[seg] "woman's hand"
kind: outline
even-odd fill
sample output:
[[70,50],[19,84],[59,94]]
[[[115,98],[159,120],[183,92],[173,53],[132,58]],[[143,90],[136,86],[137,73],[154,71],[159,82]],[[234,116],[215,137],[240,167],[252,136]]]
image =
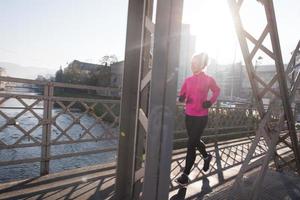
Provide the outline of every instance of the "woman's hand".
[[182,95],[181,97],[180,95],[178,101],[182,103],[185,101],[185,95]]
[[203,101],[202,107],[205,108],[210,108],[212,105],[213,104],[209,101],[205,101],[204,103]]

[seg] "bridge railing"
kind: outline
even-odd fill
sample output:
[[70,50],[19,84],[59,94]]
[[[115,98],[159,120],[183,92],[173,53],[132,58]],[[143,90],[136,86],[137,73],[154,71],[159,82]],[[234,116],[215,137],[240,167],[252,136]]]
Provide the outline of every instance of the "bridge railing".
[[[223,103],[228,101],[219,100],[209,111],[209,118],[207,126],[203,134],[203,139],[207,141],[218,140],[224,140],[233,138],[238,137],[244,137],[248,135],[253,133],[257,126],[257,123],[259,119],[257,111],[249,103],[237,104],[237,102],[234,102],[229,106]],[[174,138],[175,147],[182,147],[186,142],[187,139],[184,116],[185,117],[183,104],[178,104],[177,109],[175,139]]]
[[[0,77],[0,81],[22,84],[31,85],[33,89],[36,93],[31,90],[23,91],[9,89],[0,93],[0,145],[1,157],[0,166],[4,166],[31,163],[39,163],[40,167],[40,174],[48,174],[50,169],[50,160],[55,160],[74,157],[75,156],[82,156],[108,152],[115,152],[117,144],[120,103],[118,99],[113,100],[119,92],[118,89],[60,83],[7,77]],[[113,153],[111,160],[115,159]]]
[[[119,130],[120,99],[116,98],[121,92],[117,89],[91,86],[23,79],[7,77],[0,77],[0,81],[22,84],[26,84],[26,87],[30,86],[36,92],[28,91],[16,92],[12,90],[0,92],[0,156],[0,166],[6,166],[32,163],[36,163],[39,169],[39,174],[43,175],[53,171],[64,170],[66,165],[72,167],[83,166],[73,159],[81,157],[79,162],[89,165],[98,163],[100,159],[107,161],[115,161],[116,157],[116,150],[118,142]],[[243,137],[253,132],[256,126],[257,118],[256,112],[247,104],[243,104],[232,106],[227,106],[220,100],[217,105],[210,109],[209,121],[208,126],[204,134],[204,139],[208,140],[212,139],[221,138],[226,139],[233,136],[239,137]],[[185,144],[186,138],[184,119],[184,106],[178,103],[177,110],[177,119],[174,143],[174,148],[180,148]],[[94,156],[99,154],[103,155],[103,157]],[[61,160],[61,164],[56,163]]]

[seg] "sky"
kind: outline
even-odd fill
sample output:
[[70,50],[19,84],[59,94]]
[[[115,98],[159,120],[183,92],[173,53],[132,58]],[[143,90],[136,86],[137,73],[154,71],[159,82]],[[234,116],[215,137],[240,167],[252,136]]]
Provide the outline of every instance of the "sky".
[[126,31],[127,12],[128,0],[0,0],[0,61],[10,62],[20,64],[24,66],[30,66],[50,68],[58,68],[60,65],[65,66],[67,62],[77,59],[90,62],[96,62],[105,55],[110,54],[114,54],[121,59],[124,57]]
[[[9,62],[22,65],[56,69],[60,66],[64,66],[75,59],[83,61],[96,63],[103,55],[115,54],[120,60],[124,58],[126,31],[128,0],[0,0],[0,62]],[[221,63],[229,63],[241,61],[240,51],[228,6],[226,0],[185,0],[184,7],[183,23],[191,24],[191,33],[197,36],[196,51],[200,52],[204,51]],[[278,24],[279,34],[284,62],[288,62],[291,53],[300,38],[300,0],[274,0],[275,9]],[[254,0],[245,0],[246,4],[242,9],[245,14],[245,23],[253,35],[258,36],[264,27],[264,13],[261,6]],[[267,56],[260,54],[268,62]]]
[[[230,11],[226,0],[185,0],[184,8],[183,21],[185,23],[191,24],[191,33],[197,36],[196,51],[200,52],[204,51],[221,63],[231,64],[230,63],[242,61],[242,57]],[[275,11],[283,58],[286,64],[289,60],[292,52],[300,39],[300,28],[299,24],[300,18],[300,0],[274,0]],[[262,5],[255,0],[244,0],[244,4],[241,8],[241,12],[242,22],[245,29],[258,39],[266,25],[266,18]],[[272,61],[264,54],[260,50],[254,60],[260,56],[264,58],[261,62],[261,64],[268,64]],[[270,39],[266,38],[264,45],[271,49]],[[253,46],[252,43],[248,43],[252,50]]]

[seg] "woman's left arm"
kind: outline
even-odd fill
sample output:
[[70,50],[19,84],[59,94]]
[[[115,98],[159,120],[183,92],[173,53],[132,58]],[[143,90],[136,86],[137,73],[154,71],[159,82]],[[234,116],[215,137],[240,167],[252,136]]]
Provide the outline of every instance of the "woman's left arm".
[[209,86],[209,88],[213,93],[212,97],[211,97],[210,101],[212,104],[215,103],[220,93],[220,89],[216,82],[213,78],[211,78]]

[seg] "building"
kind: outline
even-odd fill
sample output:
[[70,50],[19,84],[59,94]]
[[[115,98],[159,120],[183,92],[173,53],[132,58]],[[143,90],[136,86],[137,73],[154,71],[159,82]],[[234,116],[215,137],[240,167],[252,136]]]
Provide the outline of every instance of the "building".
[[82,62],[75,60],[71,63],[70,63],[68,67],[73,68],[75,68],[81,71],[81,73],[89,74],[90,73],[95,73],[100,71],[100,73],[104,73],[108,75],[108,77],[105,77],[109,79],[109,84],[105,86],[117,88],[122,88],[123,78],[124,65],[124,61],[117,62],[113,63],[108,66]]
[[[240,63],[236,63],[228,65],[219,65],[215,63],[207,68],[207,73],[215,78],[221,89],[221,94],[220,98],[227,99],[246,99],[250,100],[252,96],[251,84],[250,83],[249,78],[246,71],[246,67]],[[267,85],[270,82],[276,73],[276,69],[274,65],[256,65],[254,67],[257,74]],[[274,83],[273,88],[278,91],[278,85]],[[265,97],[270,98],[273,96],[268,92]],[[258,87],[262,88],[262,86],[258,83]],[[265,101],[268,102],[267,98]]]
[[109,66],[90,63],[83,62],[76,60],[75,60],[69,64],[64,70],[63,74],[65,81],[70,83],[81,84],[97,86],[106,87],[110,87],[110,68]]
[[79,70],[84,73],[94,72],[95,71],[99,68],[104,68],[108,66],[96,64],[91,63],[83,62],[76,60],[75,60],[73,61],[69,64],[67,68],[75,68]]
[[[64,76],[69,73],[70,74],[69,79],[72,79],[72,83],[81,83],[86,85],[90,85],[104,87],[107,89],[97,91],[97,94],[104,96],[106,96],[109,88],[117,88],[121,89],[122,85],[124,65],[124,61],[113,63],[109,65],[102,65],[83,62],[75,60],[67,66],[64,70]],[[109,94],[117,97],[121,94],[119,90],[113,90],[114,92]]]
[[[0,76],[6,76],[7,74],[6,75],[6,70],[4,68],[0,67]],[[6,82],[2,81],[0,81],[0,90],[4,90],[6,86]]]
[[124,63],[124,61],[119,61],[121,62],[117,62],[110,65],[111,79],[111,87],[122,88],[123,80]]
[[177,86],[178,90],[179,91],[186,77],[187,77],[191,75],[191,70],[190,68],[191,64],[191,59],[193,55],[195,52],[196,36],[191,35],[190,30],[190,25],[186,24],[182,24],[181,32],[180,49],[179,61],[178,76]]
[[[267,84],[272,80],[276,73],[276,69],[275,65],[255,65],[254,68],[256,72],[257,75]],[[242,64],[243,78],[242,85],[242,89],[248,93],[249,95],[247,96],[252,96],[251,84],[250,83],[248,76],[246,72],[246,67],[243,65]],[[267,92],[265,96],[265,98],[269,99],[272,98],[272,94],[269,92]],[[271,87],[274,89],[279,91],[278,84],[276,83]],[[261,89],[263,88],[261,84],[258,84],[259,89]],[[266,103],[267,102],[270,101],[265,99]],[[246,96],[241,95],[245,98]]]
[[228,99],[245,98],[249,98],[250,92],[251,91],[247,79],[248,81],[247,75],[245,72],[245,68],[241,63],[237,63],[225,65],[216,64],[218,63],[214,60],[212,60],[210,64],[207,68],[207,69],[206,73],[213,77],[215,77],[214,78],[221,89],[220,99]]
[[221,93],[220,98],[230,98],[239,97],[239,98],[248,96],[248,91],[243,89],[245,82],[244,84],[245,77],[243,69],[241,63],[236,63],[232,65],[219,65],[214,61],[212,61],[210,65],[210,66],[207,67],[207,74],[208,74],[215,78],[216,82],[217,82],[221,89]]

